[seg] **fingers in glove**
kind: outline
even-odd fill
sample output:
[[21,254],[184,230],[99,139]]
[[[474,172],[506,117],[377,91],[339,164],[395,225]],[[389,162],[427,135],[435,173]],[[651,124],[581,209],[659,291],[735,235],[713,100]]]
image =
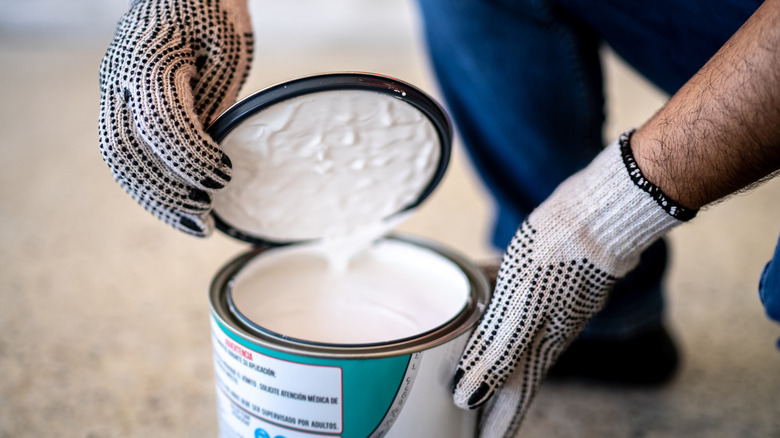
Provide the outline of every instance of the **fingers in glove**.
[[547,333],[544,338],[554,353],[536,355],[545,360],[540,365],[545,373],[563,348],[580,333],[591,317],[602,308],[615,278],[578,255],[567,255],[565,249],[549,249],[539,244],[549,241],[549,235],[540,236],[527,220],[521,226],[508,249],[499,271],[497,285],[489,307],[478,328],[470,339],[456,372],[454,397],[457,405],[468,408],[475,408],[485,403],[515,370],[524,355],[533,354],[528,351],[532,342],[542,333]]
[[[194,59],[195,72],[189,84],[194,101],[194,109],[204,126],[208,126],[214,118],[229,107],[235,100],[241,87],[248,76],[253,54],[253,35],[250,28],[242,31],[240,23],[234,23],[225,11],[216,10],[208,12],[207,26],[194,29]],[[209,45],[199,44],[198,41],[212,41]]]
[[543,286],[537,272],[528,273],[528,267],[531,262],[529,249],[533,241],[533,230],[525,223],[517,233],[523,237],[520,241],[514,240],[508,249],[499,271],[497,285],[488,309],[476,331],[472,335],[461,359],[455,375],[454,396],[456,405],[465,408],[473,409],[483,405],[505,381],[515,368],[540,326],[539,318],[544,304],[540,303],[537,294],[522,293],[518,285],[524,283],[533,283],[532,290]]
[[116,179],[141,205],[164,221],[183,231],[197,235],[208,235],[213,227],[210,216],[211,194],[225,186],[231,179],[231,164],[228,158],[204,131],[204,126],[234,101],[249,69],[252,51],[252,36],[246,0],[228,0],[209,2],[197,0],[150,0],[131,3],[131,9],[120,20],[114,39],[100,65],[101,113],[100,129],[102,153]]
[[[137,133],[167,167],[177,174],[185,183],[209,193],[222,188],[231,180],[231,163],[215,142],[205,133],[204,128],[195,111],[190,86],[190,79],[196,73],[191,50],[182,44],[174,44],[167,47],[154,47],[139,62],[140,74],[135,75],[135,83],[122,92],[130,111]],[[181,40],[181,35],[172,29],[169,41]]]
[[[482,323],[471,337],[454,377],[454,399],[457,406],[469,409],[475,409],[485,404],[504,383],[508,376],[513,373],[524,355],[529,339],[533,337],[535,333],[529,330],[524,332],[525,326],[512,329],[508,326],[495,326],[493,322],[503,320],[494,313]],[[505,307],[502,303],[498,303],[497,308]]]
[[516,434],[549,368],[558,357],[556,345],[563,340],[555,334],[558,332],[548,327],[537,332],[526,354],[521,355],[515,369],[507,378],[502,387],[496,390],[495,394],[487,405],[480,424],[480,438],[512,437]]
[[109,87],[102,96],[103,117],[100,124],[100,147],[103,158],[111,170],[114,177],[131,196],[146,209],[164,222],[190,234],[203,237],[209,235],[214,226],[208,213],[211,203],[211,196],[205,191],[187,184],[167,168],[157,155],[153,154],[150,150],[135,133],[136,127],[124,99],[124,93]]

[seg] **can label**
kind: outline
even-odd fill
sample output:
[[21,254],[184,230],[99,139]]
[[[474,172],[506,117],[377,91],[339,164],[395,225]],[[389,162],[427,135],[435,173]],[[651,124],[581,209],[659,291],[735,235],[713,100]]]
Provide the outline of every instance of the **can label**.
[[[238,336],[224,326],[212,316],[212,328],[216,379],[220,421],[220,433],[222,437],[297,438],[324,436],[348,438],[381,437],[385,435],[399,414],[411,390],[422,353],[365,360],[327,359],[295,355],[276,351],[257,345]],[[365,391],[369,381],[372,391]]]

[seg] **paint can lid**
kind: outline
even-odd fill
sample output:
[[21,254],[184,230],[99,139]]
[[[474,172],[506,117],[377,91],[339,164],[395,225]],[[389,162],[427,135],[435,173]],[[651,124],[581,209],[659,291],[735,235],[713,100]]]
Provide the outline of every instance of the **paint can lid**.
[[418,88],[394,78],[375,74],[350,72],[315,75],[275,85],[246,97],[221,114],[208,128],[209,133],[232,160],[234,177],[227,187],[214,195],[213,214],[217,228],[230,236],[261,246],[275,246],[310,241],[329,236],[343,234],[375,222],[385,221],[413,209],[429,196],[443,177],[451,154],[452,128],[446,113],[436,101]]

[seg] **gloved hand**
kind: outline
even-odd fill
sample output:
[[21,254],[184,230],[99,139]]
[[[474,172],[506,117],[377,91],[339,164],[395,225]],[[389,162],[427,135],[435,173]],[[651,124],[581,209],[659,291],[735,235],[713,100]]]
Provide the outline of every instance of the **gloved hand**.
[[231,177],[231,165],[228,158],[204,131],[204,127],[235,101],[239,89],[248,74],[253,48],[253,38],[246,0],[133,0],[129,11],[120,19],[117,31],[100,67],[101,94],[99,132],[101,152],[114,177],[137,202],[164,222],[193,235],[207,236],[214,227],[210,216],[211,194],[229,182]]
[[557,358],[582,331],[591,317],[604,307],[613,283],[637,265],[641,252],[669,229],[694,216],[695,212],[678,206],[642,176],[631,153],[629,143],[630,132],[608,147],[586,168],[563,182],[550,197],[535,210],[520,227],[507,250],[499,270],[496,289],[487,311],[468,343],[455,374],[454,403],[465,408],[485,407],[481,430],[481,438],[514,436],[542,380]]

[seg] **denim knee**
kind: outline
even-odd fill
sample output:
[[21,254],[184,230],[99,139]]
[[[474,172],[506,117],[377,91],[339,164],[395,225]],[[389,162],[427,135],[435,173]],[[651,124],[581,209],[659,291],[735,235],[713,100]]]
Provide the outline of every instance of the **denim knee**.
[[[764,268],[761,275],[759,283],[759,296],[764,307],[768,317],[780,324],[780,238],[778,241],[773,258]],[[778,342],[778,348],[780,348],[780,339]]]

